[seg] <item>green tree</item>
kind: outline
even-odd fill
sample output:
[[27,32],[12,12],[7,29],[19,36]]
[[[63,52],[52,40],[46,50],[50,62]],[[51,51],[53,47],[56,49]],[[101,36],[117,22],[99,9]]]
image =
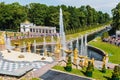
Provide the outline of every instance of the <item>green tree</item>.
[[120,29],[120,3],[118,3],[118,4],[113,10],[112,8],[113,21],[112,23],[113,27],[113,32],[115,32],[115,31]]
[[29,15],[28,16],[30,21],[36,24],[37,25],[45,25],[45,19],[47,15],[47,11],[48,7],[44,4],[36,3],[32,3],[28,5],[29,12],[28,13]]
[[27,16],[25,15],[27,15],[23,6],[22,7],[19,3],[5,4],[3,2],[1,3],[0,4],[0,8],[1,6],[0,11],[0,20],[1,24],[0,25],[1,29],[5,30],[6,29],[13,29],[14,27],[14,30],[18,30],[19,28],[20,23],[25,20]]
[[109,37],[109,33],[108,32],[104,32],[101,37],[102,41],[104,38],[108,38]]

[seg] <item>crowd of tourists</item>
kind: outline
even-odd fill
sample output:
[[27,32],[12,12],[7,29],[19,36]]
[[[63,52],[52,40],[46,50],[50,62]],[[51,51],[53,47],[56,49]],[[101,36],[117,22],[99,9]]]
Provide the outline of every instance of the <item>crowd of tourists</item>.
[[120,46],[120,37],[115,38],[117,37],[114,35],[112,36],[107,37],[109,38],[105,38],[104,37],[103,42],[108,42],[108,43],[116,45],[116,46]]

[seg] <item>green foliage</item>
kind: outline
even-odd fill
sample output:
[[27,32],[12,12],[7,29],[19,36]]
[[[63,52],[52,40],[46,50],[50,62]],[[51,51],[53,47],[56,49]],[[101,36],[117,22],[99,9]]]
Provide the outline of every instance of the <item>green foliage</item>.
[[109,36],[108,32],[104,32],[101,37],[102,41],[104,38],[108,38]]
[[[24,22],[26,19],[33,23],[37,25],[54,26],[57,28],[57,32],[59,29],[59,10],[60,6],[48,6],[44,4],[36,3],[31,3],[27,5],[23,6],[18,3],[6,4],[3,2],[1,2],[0,5],[0,20],[1,24],[0,25],[0,29],[4,30],[7,29],[14,29],[18,31],[20,23]],[[88,29],[90,27],[95,27],[92,25],[96,25],[105,23],[109,21],[109,15],[106,13],[99,12],[95,10],[95,9],[88,5],[86,6],[82,6],[78,8],[70,6],[61,5],[61,7],[63,10],[63,18],[65,30],[66,33],[67,31],[67,34],[74,33],[78,32],[84,28],[84,30]]]
[[114,68],[114,72],[113,72],[111,80],[120,80],[120,67],[119,66],[115,66]]
[[113,10],[112,8],[113,20],[112,24],[113,28],[114,33],[115,31],[120,29],[120,3],[118,3],[118,4]]
[[71,57],[69,55],[68,59],[65,69],[65,70],[69,72],[73,70],[72,69]]
[[93,64],[90,60],[88,63],[88,65],[86,70],[86,74],[85,72],[86,76],[91,77],[92,77],[93,71],[94,69]]

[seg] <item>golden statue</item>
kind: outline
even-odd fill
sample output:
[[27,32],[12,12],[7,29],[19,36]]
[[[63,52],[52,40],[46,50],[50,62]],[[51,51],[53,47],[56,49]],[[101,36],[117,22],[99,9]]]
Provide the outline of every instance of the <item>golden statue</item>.
[[106,66],[106,57],[104,56],[103,60],[102,67]]
[[106,63],[108,63],[109,57],[107,53],[105,56]]
[[4,37],[2,36],[0,36],[0,45],[4,45],[5,43]]
[[87,55],[84,59],[84,66],[88,67],[86,66],[88,66],[88,60],[89,62]]
[[103,65],[107,64],[106,63],[106,57],[104,57],[103,60]]
[[93,57],[91,61],[94,67],[94,61],[95,61]]
[[78,59],[78,50],[79,49],[75,48],[74,53],[74,59]]
[[31,42],[28,42],[27,45],[27,52],[31,52]]
[[0,50],[4,50],[5,48],[5,41],[3,33],[0,37]]
[[76,47],[73,53],[74,53],[74,63],[77,64],[78,55],[78,51]]

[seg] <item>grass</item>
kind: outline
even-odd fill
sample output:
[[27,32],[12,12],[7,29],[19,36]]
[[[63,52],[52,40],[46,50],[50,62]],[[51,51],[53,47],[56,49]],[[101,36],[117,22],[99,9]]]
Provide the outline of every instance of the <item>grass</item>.
[[[23,42],[27,43],[28,42],[34,43],[34,40],[36,40],[36,43],[40,43],[41,41],[41,44],[44,40],[43,41],[44,37],[42,35],[41,37],[33,38],[26,38],[22,39],[14,40],[11,41],[11,43],[14,47],[14,43],[20,43],[20,45],[23,45]],[[51,37],[49,36],[48,36],[44,39],[46,39],[46,42],[51,42]],[[52,37],[55,39],[53,40],[56,40],[56,37]]]
[[98,30],[102,29],[104,26],[102,25],[103,26],[100,25],[98,26],[97,27],[86,30],[82,31],[77,33],[71,34],[66,35],[66,39],[69,40],[72,38],[76,38],[82,36],[80,35],[85,35],[87,33],[91,33]]
[[100,37],[96,38],[95,42],[94,40],[89,42],[90,45],[97,47],[103,50],[108,54],[109,54],[109,61],[113,63],[120,64],[120,58],[119,60],[120,56],[120,47],[117,46],[109,43],[103,42],[102,42]]
[[[106,73],[102,73],[100,70],[94,69],[93,74],[93,76],[89,78],[93,78],[97,80],[109,80],[107,79],[111,78],[112,74],[112,70],[107,70]],[[85,69],[80,70],[78,69],[74,69],[70,72],[67,73],[77,74],[75,75],[85,76]],[[68,72],[64,70],[64,67],[60,66],[55,66],[52,68],[58,70],[66,72]]]

